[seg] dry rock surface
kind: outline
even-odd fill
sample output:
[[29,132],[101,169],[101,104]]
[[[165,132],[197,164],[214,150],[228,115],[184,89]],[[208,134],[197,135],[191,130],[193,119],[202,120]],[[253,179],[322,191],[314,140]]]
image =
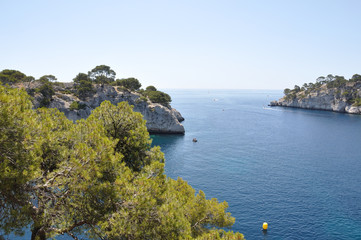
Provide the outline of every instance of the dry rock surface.
[[[73,87],[73,83],[61,83],[54,86],[55,93],[52,97],[49,107],[51,108],[55,108],[64,113],[67,118],[75,121],[89,116],[92,110],[99,106],[103,101],[107,100],[116,105],[119,102],[125,101],[134,106],[133,110],[141,113],[146,121],[147,130],[152,133],[184,134],[185,130],[181,123],[184,119],[180,113],[169,105],[165,106],[157,103],[153,103],[143,97],[138,93],[125,90],[120,90],[120,88],[115,86],[98,84],[94,85],[95,93],[91,96],[84,99],[80,99],[72,93]],[[41,93],[35,93],[33,103],[35,108],[39,107],[42,97]],[[69,106],[76,101],[82,105],[83,109],[73,109]],[[23,86],[28,90],[37,88],[36,83],[31,85]]]
[[269,106],[277,106],[298,108],[320,110],[325,110],[330,111],[347,113],[354,114],[361,114],[361,106],[354,101],[361,98],[361,82],[349,82],[338,88],[328,88],[326,84],[317,89],[309,91],[301,91],[291,96],[286,95],[277,101],[272,101]]

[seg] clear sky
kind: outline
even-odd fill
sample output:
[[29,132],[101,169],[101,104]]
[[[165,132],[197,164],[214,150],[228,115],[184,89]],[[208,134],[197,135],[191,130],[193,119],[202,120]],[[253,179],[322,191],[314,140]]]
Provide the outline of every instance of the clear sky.
[[38,78],[43,75],[50,74],[55,75],[61,82],[69,82],[80,72],[86,73],[97,65],[108,64],[117,74],[117,78],[137,77],[144,86],[152,85],[162,88],[282,89],[306,82],[313,82],[317,77],[331,73],[349,78],[356,73],[361,74],[361,1],[343,0],[250,0],[246,1],[238,0],[131,0],[125,1],[95,0],[64,0],[60,1],[46,0],[0,0],[0,69],[15,69]]

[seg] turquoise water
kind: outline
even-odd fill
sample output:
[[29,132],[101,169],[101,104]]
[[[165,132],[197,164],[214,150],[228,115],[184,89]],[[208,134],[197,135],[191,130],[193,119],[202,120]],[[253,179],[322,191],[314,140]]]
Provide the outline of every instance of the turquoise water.
[[[361,124],[361,116],[319,111],[284,108],[267,108],[269,101],[282,97],[282,91],[210,90],[167,90],[173,99],[172,106],[179,110],[185,118],[184,125],[187,133],[183,136],[161,135],[154,135],[153,144],[161,146],[166,158],[166,174],[173,178],[181,177],[186,180],[196,189],[202,189],[208,198],[216,198],[229,203],[229,210],[236,219],[232,230],[242,232],[247,239],[361,239]],[[266,235],[261,231],[263,221],[269,222],[269,229]],[[198,138],[197,144],[192,142],[192,138]]]

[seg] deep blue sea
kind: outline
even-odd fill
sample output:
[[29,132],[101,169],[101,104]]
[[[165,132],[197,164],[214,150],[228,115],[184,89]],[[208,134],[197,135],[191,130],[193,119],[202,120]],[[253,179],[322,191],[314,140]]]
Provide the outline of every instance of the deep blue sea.
[[[198,190],[203,190],[208,198],[216,198],[229,203],[229,210],[236,219],[232,230],[242,232],[248,240],[259,239],[361,239],[361,116],[329,112],[276,107],[271,108],[266,105],[271,101],[282,97],[282,91],[253,90],[167,90],[173,99],[172,106],[183,114],[186,132],[185,136],[169,135],[153,135],[153,144],[161,146],[166,158],[166,174],[173,178],[181,177]],[[263,222],[268,222],[269,228],[266,235],[261,231]],[[192,142],[192,138],[197,138],[198,142]]]
[[[361,116],[319,111],[275,107],[271,108],[266,105],[271,101],[282,97],[282,91],[253,90],[165,90],[173,97],[172,106],[179,110],[186,119],[183,123],[186,130],[185,135],[153,135],[153,144],[161,146],[166,158],[166,174],[174,179],[181,177],[198,190],[203,190],[208,198],[216,198],[229,203],[229,210],[237,220],[231,230],[243,233],[248,240],[269,239],[316,239],[320,240],[345,239],[361,239]],[[268,222],[269,229],[266,235],[261,231],[263,222]],[[23,237],[16,238],[12,235],[10,239],[30,239],[30,232]],[[192,142],[192,138],[198,138],[198,143]],[[56,239],[70,239],[65,236]]]

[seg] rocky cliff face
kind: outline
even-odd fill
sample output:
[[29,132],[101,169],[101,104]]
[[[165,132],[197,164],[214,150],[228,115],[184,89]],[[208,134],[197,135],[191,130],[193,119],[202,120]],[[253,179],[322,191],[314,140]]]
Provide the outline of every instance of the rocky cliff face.
[[355,104],[355,100],[361,98],[361,82],[348,82],[345,84],[337,88],[328,88],[326,84],[317,89],[309,91],[301,91],[291,96],[287,95],[277,101],[272,101],[269,106],[276,106],[289,107],[309,109],[322,110],[341,112],[356,114],[361,114],[361,107],[359,104]]
[[[146,121],[147,130],[151,133],[159,133],[184,134],[185,131],[183,126],[180,122],[185,120],[177,110],[170,107],[155,103],[151,103],[148,99],[142,98],[140,94],[123,90],[119,90],[119,88],[108,85],[95,85],[94,87],[96,91],[94,95],[83,100],[80,99],[70,92],[73,87],[73,83],[63,83],[55,86],[54,88],[56,93],[52,97],[49,107],[58,109],[65,114],[66,117],[74,121],[84,118],[86,118],[90,115],[92,110],[99,106],[103,101],[107,100],[114,104],[125,101],[134,106],[134,111],[141,113]],[[38,93],[35,93],[33,102],[35,108],[39,107],[42,95]],[[82,109],[72,109],[71,104],[76,101],[82,106]],[[29,86],[26,88],[35,88],[38,86]]]

